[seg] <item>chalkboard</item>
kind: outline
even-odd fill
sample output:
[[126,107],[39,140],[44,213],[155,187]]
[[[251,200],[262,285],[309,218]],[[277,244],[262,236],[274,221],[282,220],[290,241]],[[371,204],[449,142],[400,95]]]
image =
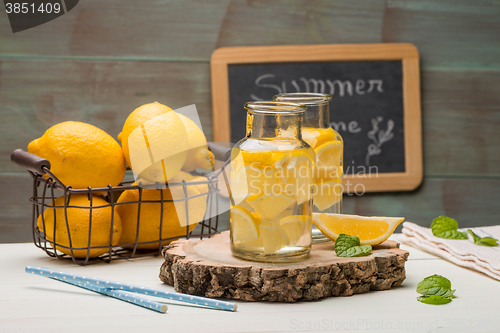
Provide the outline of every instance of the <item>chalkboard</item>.
[[[217,50],[212,57],[212,83],[214,106],[214,140],[235,143],[245,136],[246,111],[242,106],[249,100],[271,100],[274,95],[286,92],[312,92],[329,93],[333,96],[330,106],[330,126],[338,131],[344,139],[344,172],[348,188],[353,191],[409,190],[418,186],[422,180],[421,129],[418,72],[418,54],[411,44],[367,44],[361,45],[270,46],[262,47],[226,48]],[[334,51],[334,56],[322,53],[317,47]],[[226,86],[224,94],[220,94],[221,86]],[[415,58],[416,66],[409,66]],[[309,54],[305,54],[304,49],[310,49]],[[225,73],[215,73],[223,68]],[[227,112],[219,112],[226,107]],[[355,190],[356,185],[362,186]]]

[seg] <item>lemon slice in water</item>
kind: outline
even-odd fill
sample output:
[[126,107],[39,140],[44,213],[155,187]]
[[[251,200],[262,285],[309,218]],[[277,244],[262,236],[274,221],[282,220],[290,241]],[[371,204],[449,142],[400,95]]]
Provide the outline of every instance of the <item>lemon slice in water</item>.
[[295,203],[295,198],[285,193],[281,193],[277,195],[269,195],[265,193],[261,193],[259,194],[255,194],[249,197],[247,201],[250,205],[262,219],[265,222],[273,220],[277,216],[287,208],[291,205]]
[[293,216],[288,216],[280,220],[280,224],[287,234],[291,245],[296,245],[302,237],[306,236],[311,237],[311,231],[305,228],[310,228],[311,217],[306,215],[291,215]]
[[330,207],[342,199],[343,190],[342,185],[342,181],[337,179],[331,180],[320,180],[315,183],[315,187],[313,193],[313,203],[318,209],[322,211]]
[[322,145],[315,149],[316,155],[316,173],[317,177],[331,179],[340,177],[342,172],[340,162],[342,157],[343,149],[342,141],[337,140],[336,141],[328,142]]
[[232,236],[234,241],[244,242],[253,241],[259,238],[258,221],[254,215],[247,210],[241,207],[236,206],[232,206],[230,210],[230,223],[232,231]]
[[290,243],[288,235],[285,231],[279,224],[269,223],[261,223],[259,226],[259,231],[261,238],[263,242],[264,254],[273,254],[277,252],[284,247],[288,246]]

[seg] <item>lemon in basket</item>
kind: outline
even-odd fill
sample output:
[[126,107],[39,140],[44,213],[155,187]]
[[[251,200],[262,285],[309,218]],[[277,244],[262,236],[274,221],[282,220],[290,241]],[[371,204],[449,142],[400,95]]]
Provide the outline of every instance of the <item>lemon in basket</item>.
[[[50,205],[57,208],[48,207],[43,214],[38,217],[37,224],[39,230],[45,233],[45,237],[48,241],[57,243],[56,249],[65,254],[71,255],[71,251],[68,247],[77,248],[87,248],[89,243],[89,230],[90,208],[92,205],[92,222],[90,236],[90,247],[104,247],[100,248],[90,249],[89,254],[89,258],[97,257],[109,251],[110,240],[112,240],[112,245],[116,245],[119,241],[122,230],[121,217],[114,213],[113,220],[111,239],[111,232],[112,210],[110,206],[106,207],[99,207],[110,205],[103,199],[96,196],[92,196],[92,203],[88,198],[87,194],[72,194],[66,208],[67,222],[66,221],[64,203],[65,197],[60,197],[55,199],[54,204]],[[87,254],[87,249],[73,250],[74,258],[86,258]],[[55,220],[55,239],[54,236],[54,214],[56,215]],[[84,207],[84,208],[71,207],[73,206]]]
[[194,121],[187,117],[181,114],[178,114],[186,129],[188,140],[188,151],[185,163],[182,168],[182,170],[190,172],[199,167],[206,170],[213,168],[213,154],[208,150],[206,138],[202,131]]
[[[162,246],[167,244],[181,237],[186,236],[188,228],[187,224],[189,221],[189,232],[193,230],[199,222],[203,220],[205,214],[207,203],[207,197],[202,195],[198,197],[188,199],[188,208],[186,211],[186,201],[167,202],[167,200],[178,200],[186,197],[181,186],[175,187],[168,187],[162,190],[152,189],[143,189],[140,208],[139,229],[137,229],[139,207],[138,203],[132,203],[139,201],[139,189],[127,190],[122,193],[117,202],[116,210],[117,214],[121,217],[123,228],[120,244],[125,247],[132,247],[137,238],[137,243],[149,243],[147,244],[137,245],[137,249],[152,250],[159,248],[159,239],[172,238],[172,239],[162,242]],[[187,185],[187,196],[192,197],[200,194],[200,190],[204,189],[206,185]],[[185,174],[177,177],[182,180]],[[163,210],[161,202],[163,196]]]
[[158,102],[143,105],[133,111],[126,119],[122,132],[118,135],[118,139],[122,142],[123,153],[128,164],[137,176],[150,181],[163,183],[166,182],[178,173],[185,163],[188,152],[188,138],[185,126],[179,115],[170,108]]
[[50,128],[39,138],[32,141],[28,146],[28,152],[35,154],[50,161],[51,165],[51,170],[65,185],[80,189],[90,187],[96,188],[105,187],[109,185],[116,186],[122,181],[126,167],[122,150],[118,142],[104,131],[92,125],[80,122],[68,121],[54,125]]

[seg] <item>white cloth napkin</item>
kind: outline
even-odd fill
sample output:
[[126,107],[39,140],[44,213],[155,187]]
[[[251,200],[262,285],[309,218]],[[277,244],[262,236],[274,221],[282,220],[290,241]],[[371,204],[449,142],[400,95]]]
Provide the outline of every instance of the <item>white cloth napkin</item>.
[[[443,258],[458,265],[476,270],[485,274],[497,280],[500,280],[500,246],[492,247],[479,246],[474,244],[471,235],[469,240],[459,240],[445,239],[434,236],[430,228],[426,228],[410,222],[404,222],[402,231],[403,235],[397,240]],[[468,228],[481,237],[492,237],[500,240],[500,226],[489,226],[491,227]],[[459,229],[459,231],[466,231],[466,229]]]

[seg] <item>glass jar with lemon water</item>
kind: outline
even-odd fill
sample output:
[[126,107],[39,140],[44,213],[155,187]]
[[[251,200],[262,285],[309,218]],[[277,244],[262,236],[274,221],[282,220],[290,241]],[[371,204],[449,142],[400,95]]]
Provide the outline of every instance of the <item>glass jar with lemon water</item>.
[[[329,122],[329,106],[332,96],[327,94],[313,93],[285,93],[274,96],[275,101],[295,103],[305,106],[306,110],[303,117],[302,126],[302,137],[314,150],[316,155],[315,168],[315,181],[313,189],[313,194],[314,212],[329,213],[336,213],[340,214],[342,211],[342,199],[343,189],[342,185],[343,171],[343,141],[339,133],[330,127]],[[324,235],[314,225],[312,235],[314,244],[331,240]]]
[[297,104],[274,102],[250,102],[245,105],[247,112],[247,135],[233,147],[231,159],[231,201],[230,221],[231,251],[234,256],[244,259],[257,261],[278,262],[301,260],[309,254],[312,240],[312,187],[314,183],[314,168],[315,152],[301,137],[301,121],[305,108]]

